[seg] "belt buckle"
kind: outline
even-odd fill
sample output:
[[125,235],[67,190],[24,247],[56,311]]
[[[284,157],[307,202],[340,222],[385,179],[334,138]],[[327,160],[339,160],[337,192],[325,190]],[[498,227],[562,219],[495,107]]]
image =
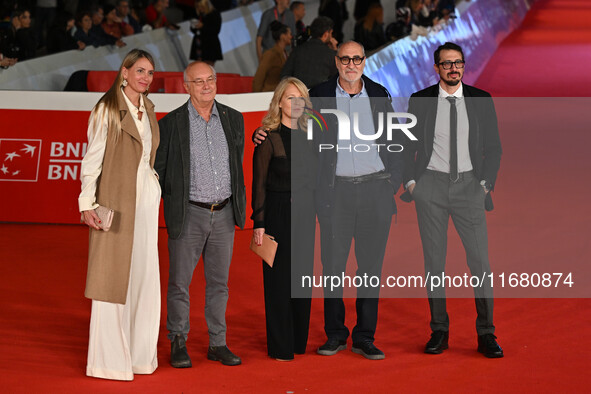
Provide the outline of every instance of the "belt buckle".
[[211,203],[210,212],[213,212],[215,207],[220,204],[216,203],[213,203],[212,205]]

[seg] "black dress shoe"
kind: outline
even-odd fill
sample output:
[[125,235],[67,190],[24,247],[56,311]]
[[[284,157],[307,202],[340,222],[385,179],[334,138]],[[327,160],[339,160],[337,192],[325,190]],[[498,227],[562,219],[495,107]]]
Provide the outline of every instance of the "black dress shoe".
[[380,360],[385,358],[384,353],[379,349],[371,342],[362,342],[358,343],[353,343],[352,352],[359,354],[370,360]]
[[207,359],[214,361],[220,361],[224,365],[233,366],[241,364],[241,359],[230,351],[228,347],[226,345],[222,346],[216,346],[214,347],[210,346],[208,350]]
[[426,345],[424,352],[430,354],[441,354],[444,350],[448,349],[449,331],[444,331],[438,330],[431,333],[431,338]]
[[496,340],[497,337],[493,334],[486,334],[478,336],[478,351],[488,358],[501,358],[505,356],[502,349],[498,344]]
[[345,350],[347,346],[345,340],[341,340],[334,338],[328,338],[325,344],[321,346],[317,349],[317,353],[321,355],[330,356],[334,355],[340,351]]
[[188,354],[184,337],[182,334],[176,334],[171,344],[171,365],[176,368],[188,368],[192,366],[191,360]]

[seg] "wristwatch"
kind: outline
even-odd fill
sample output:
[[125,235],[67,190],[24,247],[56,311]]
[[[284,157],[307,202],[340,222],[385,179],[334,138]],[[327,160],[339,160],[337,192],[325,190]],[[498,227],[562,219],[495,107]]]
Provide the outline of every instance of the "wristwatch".
[[489,181],[485,180],[481,180],[480,185],[484,187],[487,192],[491,190],[492,189],[492,185]]

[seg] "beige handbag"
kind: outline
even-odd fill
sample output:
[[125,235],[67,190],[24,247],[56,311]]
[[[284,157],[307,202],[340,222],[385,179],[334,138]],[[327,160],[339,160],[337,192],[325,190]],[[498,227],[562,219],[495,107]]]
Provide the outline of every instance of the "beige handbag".
[[109,231],[110,227],[111,227],[114,214],[114,212],[112,209],[99,205],[95,210],[95,212],[98,217],[100,221],[97,225],[105,232]]
[[278,244],[274,239],[274,238],[267,234],[263,234],[263,241],[260,246],[256,244],[254,240],[254,236],[252,237],[250,245],[250,249],[259,256],[272,268]]

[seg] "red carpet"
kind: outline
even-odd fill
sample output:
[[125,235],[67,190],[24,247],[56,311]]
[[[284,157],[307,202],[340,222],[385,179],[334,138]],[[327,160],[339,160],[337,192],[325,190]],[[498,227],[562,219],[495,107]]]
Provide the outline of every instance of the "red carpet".
[[[198,393],[236,392],[240,393],[423,392],[588,392],[589,333],[591,301],[587,299],[495,299],[495,320],[499,341],[506,354],[504,359],[488,360],[476,352],[475,313],[472,299],[453,299],[448,302],[451,322],[450,349],[440,356],[423,355],[422,348],[429,335],[427,301],[423,299],[381,299],[376,344],[387,354],[384,361],[368,361],[348,350],[333,357],[317,356],[315,350],[324,340],[321,300],[314,299],[308,352],[289,363],[279,363],[266,357],[261,264],[247,248],[251,232],[237,232],[234,260],[232,264],[228,313],[228,345],[244,359],[241,367],[225,367],[205,359],[207,336],[203,312],[203,273],[199,264],[192,286],[192,329],[187,347],[193,359],[192,369],[176,370],[168,365],[169,350],[165,325],[166,309],[162,312],[158,370],[152,376],[137,375],[133,383],[114,382],[84,377],[91,301],[82,298],[86,272],[87,230],[80,226],[0,224],[0,385],[2,392],[93,393]],[[588,175],[591,168],[588,151],[591,140],[588,129],[558,140],[529,127],[519,133],[500,132],[505,152],[495,195],[496,210],[488,215],[491,262],[495,268],[521,267],[527,272],[557,270],[575,263],[588,265],[591,255],[588,238],[591,215],[587,196],[591,195]],[[590,77],[587,71],[591,49],[591,7],[587,1],[538,1],[521,28],[505,40],[476,85],[498,96],[524,97],[589,96]],[[413,205],[399,203],[398,225],[391,226],[392,266],[422,266],[422,256]],[[452,230],[448,254],[451,267],[466,265],[459,239]],[[160,248],[163,303],[164,307],[168,264],[165,229],[160,231]],[[354,316],[353,300],[347,300],[347,324],[352,328]],[[575,277],[575,286],[589,279]]]

